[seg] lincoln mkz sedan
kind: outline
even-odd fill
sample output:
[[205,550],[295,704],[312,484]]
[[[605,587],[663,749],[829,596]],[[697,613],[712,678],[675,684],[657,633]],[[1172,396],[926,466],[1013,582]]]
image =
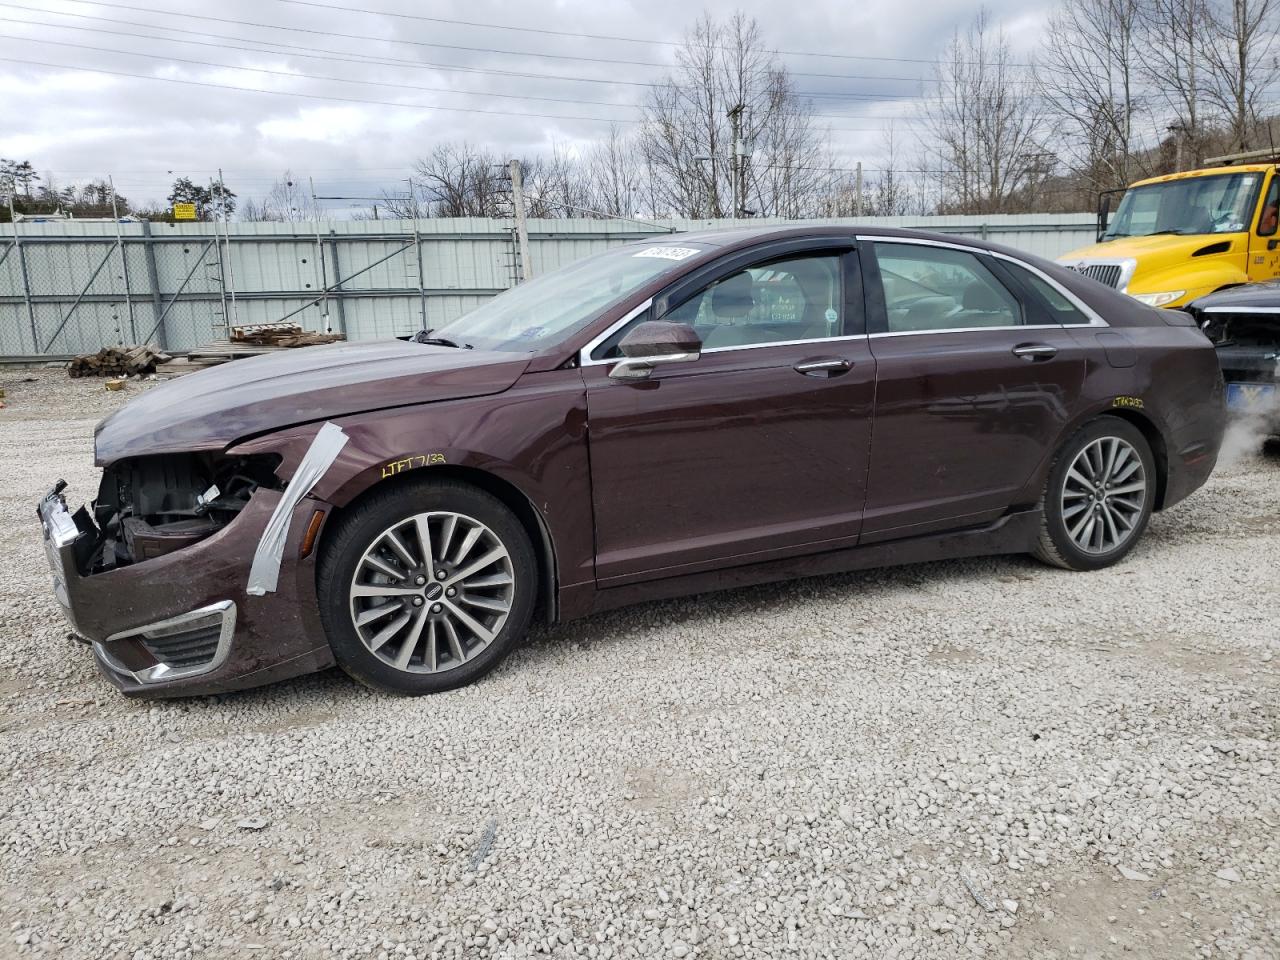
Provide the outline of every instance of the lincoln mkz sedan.
[[337,665],[378,690],[425,694],[469,683],[497,666],[538,616],[553,624],[639,601],[873,566],[982,555],[1028,553],[1068,570],[1092,571],[1120,561],[1138,542],[1153,510],[1168,509],[1204,483],[1215,463],[1225,422],[1223,386],[1213,346],[1187,314],[1156,310],[1048,261],[982,242],[902,231],[793,226],[682,235],[619,246],[518,287],[417,338],[293,350],[225,365],[156,387],[109,416],[95,431],[102,485],[90,506],[69,510],[61,481],[38,505],[57,598],[107,678],[128,695],[199,695],[257,685]]

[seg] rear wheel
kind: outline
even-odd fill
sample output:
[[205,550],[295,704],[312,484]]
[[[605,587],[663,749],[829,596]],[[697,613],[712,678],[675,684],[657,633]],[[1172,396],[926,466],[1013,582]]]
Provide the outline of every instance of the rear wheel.
[[444,482],[393,488],[360,503],[342,519],[321,560],[318,581],[322,621],[339,666],[355,678],[377,689],[408,694],[433,693],[468,684],[494,668],[525,634],[531,617],[537,577],[535,558],[527,535],[515,515],[494,496],[464,484]]
[[1086,425],[1063,447],[1051,469],[1041,503],[1043,522],[1035,556],[1048,563],[1071,570],[1096,570],[1118,562],[1136,545],[1147,525],[1154,505],[1157,475],[1150,447],[1142,433],[1129,422],[1113,417],[1103,417]]

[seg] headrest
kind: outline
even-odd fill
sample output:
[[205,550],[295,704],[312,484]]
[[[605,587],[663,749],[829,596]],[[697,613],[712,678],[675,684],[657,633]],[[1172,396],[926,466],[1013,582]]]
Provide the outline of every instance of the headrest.
[[716,285],[712,292],[711,308],[717,318],[726,319],[736,319],[744,317],[750,312],[755,302],[753,293],[754,283],[749,273],[741,272],[730,277]]
[[1006,308],[1006,304],[989,285],[975,281],[966,287],[963,295],[962,306],[964,310],[979,312],[998,312]]

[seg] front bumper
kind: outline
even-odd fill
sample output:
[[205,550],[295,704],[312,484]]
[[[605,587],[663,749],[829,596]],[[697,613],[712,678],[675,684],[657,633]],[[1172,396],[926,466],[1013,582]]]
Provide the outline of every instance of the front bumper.
[[259,488],[237,518],[204,540],[183,549],[134,564],[92,574],[87,572],[99,534],[87,510],[69,511],[59,483],[37,506],[56,599],[76,634],[90,643],[101,672],[126,695],[149,697],[204,695],[251,687],[320,670],[334,662],[317,615],[314,556],[299,558],[301,541],[313,511],[330,511],[330,505],[305,496],[293,511],[276,590],[259,597],[246,593],[251,558],[281,493]]

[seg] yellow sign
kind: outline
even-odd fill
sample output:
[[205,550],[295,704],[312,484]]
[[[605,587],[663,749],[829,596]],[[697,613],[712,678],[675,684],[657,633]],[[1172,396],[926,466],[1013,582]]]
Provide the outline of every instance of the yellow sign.
[[195,203],[173,203],[173,215],[175,220],[197,220],[197,208]]

